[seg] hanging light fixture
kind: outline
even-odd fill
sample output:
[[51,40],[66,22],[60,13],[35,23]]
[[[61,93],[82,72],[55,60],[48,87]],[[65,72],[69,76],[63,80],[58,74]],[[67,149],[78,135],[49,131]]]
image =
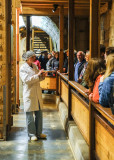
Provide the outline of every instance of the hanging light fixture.
[[55,12],[58,7],[58,4],[53,4],[53,7],[52,12]]

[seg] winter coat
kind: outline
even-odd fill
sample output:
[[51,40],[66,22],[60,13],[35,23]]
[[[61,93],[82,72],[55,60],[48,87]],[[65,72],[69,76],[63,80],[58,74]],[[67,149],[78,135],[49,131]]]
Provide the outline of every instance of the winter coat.
[[109,101],[111,94],[111,90],[113,86],[114,78],[114,72],[112,72],[112,74],[103,81],[105,82],[100,82],[99,87],[99,95],[100,95],[99,99],[99,103],[104,107],[109,107]]
[[20,77],[22,81],[23,85],[23,97],[24,107],[24,111],[27,112],[35,111],[39,110],[39,104],[40,102],[40,107],[41,109],[43,105],[42,96],[42,91],[40,85],[40,81],[44,79],[42,76],[39,76],[37,75],[39,71],[37,66],[36,65],[32,63],[32,67],[30,67],[26,62],[21,66],[20,71]]

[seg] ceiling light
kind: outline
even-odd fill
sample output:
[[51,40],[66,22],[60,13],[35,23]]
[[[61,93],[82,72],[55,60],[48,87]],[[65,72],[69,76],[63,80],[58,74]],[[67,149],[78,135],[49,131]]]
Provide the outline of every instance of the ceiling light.
[[53,7],[52,12],[55,12],[58,7],[58,4],[54,4]]

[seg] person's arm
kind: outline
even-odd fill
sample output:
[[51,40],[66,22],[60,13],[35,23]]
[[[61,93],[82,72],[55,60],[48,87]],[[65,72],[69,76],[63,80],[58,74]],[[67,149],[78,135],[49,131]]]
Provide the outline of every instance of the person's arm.
[[39,60],[38,63],[38,69],[41,70],[41,65]]
[[30,84],[32,84],[42,80],[43,79],[45,79],[41,77],[43,76],[41,75],[43,72],[43,70],[40,70],[39,73],[32,76],[29,75],[25,69],[20,69],[20,77],[23,83]]
[[93,94],[92,101],[96,103],[99,103],[99,93],[98,86],[99,88],[100,79],[101,75],[100,75],[96,78],[95,83],[93,89]]
[[108,107],[109,106],[108,102],[109,104],[109,100],[111,89],[111,84],[106,80],[105,79],[103,83],[101,82],[100,81],[99,88],[99,95],[100,95],[99,99],[99,103],[104,107]]

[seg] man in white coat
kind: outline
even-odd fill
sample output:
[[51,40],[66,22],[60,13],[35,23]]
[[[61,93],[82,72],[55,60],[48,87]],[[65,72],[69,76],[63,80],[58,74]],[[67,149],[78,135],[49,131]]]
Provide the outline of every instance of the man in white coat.
[[37,138],[46,138],[46,135],[44,134],[42,134],[42,113],[41,109],[43,105],[42,96],[42,91],[40,85],[40,81],[45,79],[45,75],[43,72],[43,68],[42,70],[38,70],[38,67],[33,63],[34,61],[34,57],[36,56],[34,52],[32,51],[28,51],[22,55],[22,57],[25,62],[21,67],[20,70],[20,77],[22,81],[23,85],[23,94],[24,110],[26,113],[26,120],[28,135],[31,139],[31,140],[35,141],[39,139]]

